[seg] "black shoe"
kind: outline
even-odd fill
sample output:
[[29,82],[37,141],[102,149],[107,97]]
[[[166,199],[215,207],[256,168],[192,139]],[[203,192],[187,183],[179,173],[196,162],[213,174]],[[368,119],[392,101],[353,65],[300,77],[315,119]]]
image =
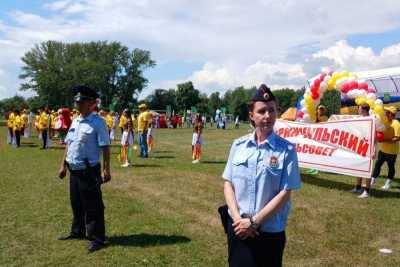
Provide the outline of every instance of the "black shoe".
[[70,234],[66,236],[61,236],[57,239],[59,240],[63,240],[61,241],[66,240],[79,239],[83,239],[87,238],[83,235]]
[[88,253],[92,253],[101,249],[104,247],[104,243],[103,243],[96,241],[91,241],[88,247]]

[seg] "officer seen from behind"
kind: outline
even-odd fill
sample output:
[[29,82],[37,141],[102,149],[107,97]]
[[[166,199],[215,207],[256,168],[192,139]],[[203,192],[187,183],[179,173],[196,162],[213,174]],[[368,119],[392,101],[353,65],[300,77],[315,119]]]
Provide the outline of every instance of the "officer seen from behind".
[[[104,209],[100,184],[110,181],[111,177],[110,172],[110,141],[107,127],[103,119],[97,114],[92,112],[96,105],[96,100],[99,96],[95,91],[88,87],[84,86],[77,86],[73,88],[75,104],[81,115],[73,120],[72,124],[65,139],[66,147],[64,155],[59,171],[59,177],[64,178],[68,169],[70,173],[70,198],[73,214],[73,219],[70,234],[64,237],[60,237],[59,240],[81,239],[86,238],[91,241],[87,251],[90,253],[100,249],[104,246],[105,236]],[[103,157],[103,178],[101,172],[100,155],[102,151]]]

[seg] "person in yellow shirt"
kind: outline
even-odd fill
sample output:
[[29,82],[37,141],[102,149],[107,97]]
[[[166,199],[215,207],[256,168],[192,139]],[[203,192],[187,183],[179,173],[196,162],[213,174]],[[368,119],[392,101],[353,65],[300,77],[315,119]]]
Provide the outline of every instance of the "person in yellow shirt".
[[113,118],[110,113],[109,109],[105,108],[107,109],[104,109],[105,114],[104,118],[109,132],[110,134],[113,124]]
[[140,147],[140,156],[144,158],[148,158],[148,152],[147,135],[148,127],[151,122],[151,115],[147,110],[147,106],[146,104],[142,104],[140,105],[139,106],[139,112],[140,112],[137,120],[138,128],[138,139]]
[[20,147],[20,142],[21,130],[23,127],[23,121],[20,115],[20,114],[19,110],[15,110],[14,113],[15,114],[13,126],[13,130],[15,138],[17,148],[18,147]]
[[50,124],[49,122],[50,118],[48,113],[49,113],[47,108],[41,108],[40,111],[40,115],[38,124],[39,130],[41,133],[42,141],[43,139],[43,144],[42,149],[46,149],[48,146],[48,132]]
[[128,119],[130,115],[130,111],[128,109],[124,109],[122,114],[119,120],[119,125],[118,125],[121,130],[121,136],[123,132],[124,131],[124,127],[127,122]]
[[379,176],[383,163],[386,162],[388,166],[388,177],[382,189],[387,190],[391,188],[391,184],[393,179],[395,175],[395,165],[399,146],[398,142],[400,139],[400,123],[395,118],[397,111],[396,107],[392,106],[389,107],[385,107],[385,115],[387,116],[390,126],[385,129],[383,133],[384,137],[382,142],[380,142],[380,145],[377,160],[376,160],[371,180],[371,186],[375,184],[375,179]]
[[14,133],[13,131],[15,115],[14,112],[10,111],[7,116],[7,126],[9,131],[8,132],[8,144],[12,144],[13,142],[14,137]]
[[22,112],[21,117],[23,124],[23,126],[21,130],[21,135],[25,137],[29,137],[27,136],[28,128],[28,112],[25,108]]

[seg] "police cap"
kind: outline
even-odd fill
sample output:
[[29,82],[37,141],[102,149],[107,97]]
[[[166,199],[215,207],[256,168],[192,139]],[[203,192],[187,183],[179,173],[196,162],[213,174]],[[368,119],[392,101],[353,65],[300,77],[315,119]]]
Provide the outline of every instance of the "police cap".
[[94,90],[84,85],[78,85],[74,87],[73,86],[74,99],[76,102],[80,102],[86,100],[94,100],[98,98],[100,96]]
[[257,101],[267,102],[270,101],[275,101],[275,97],[270,89],[265,84],[261,84],[259,88],[256,90],[255,94],[251,100],[252,101],[256,102]]

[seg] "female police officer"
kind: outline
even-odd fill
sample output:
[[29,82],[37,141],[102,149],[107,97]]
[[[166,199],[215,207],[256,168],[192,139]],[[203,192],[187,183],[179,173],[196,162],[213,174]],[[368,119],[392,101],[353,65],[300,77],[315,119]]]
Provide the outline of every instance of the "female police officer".
[[251,123],[255,128],[255,132],[235,140],[231,148],[228,161],[223,174],[224,181],[224,195],[229,208],[228,229],[228,256],[229,266],[281,266],[284,247],[286,239],[285,234],[285,228],[290,207],[290,201],[291,189],[300,189],[300,178],[296,150],[292,144],[276,135],[273,130],[277,115],[277,106],[274,96],[268,87],[261,85],[249,104],[249,115]]
[[[104,244],[105,239],[104,208],[100,186],[102,182],[107,182],[111,179],[110,170],[110,151],[109,149],[110,141],[107,128],[103,119],[92,111],[96,103],[97,93],[89,87],[83,86],[77,86],[73,88],[75,96],[74,100],[81,115],[73,120],[65,140],[66,146],[64,157],[59,170],[59,175],[62,179],[66,174],[66,167],[70,172],[70,197],[73,214],[73,219],[70,234],[64,237],[58,238],[62,240],[77,239],[87,237],[91,242],[88,248],[88,252],[93,252],[101,248]],[[103,178],[101,177],[100,154],[102,150],[103,156]]]

